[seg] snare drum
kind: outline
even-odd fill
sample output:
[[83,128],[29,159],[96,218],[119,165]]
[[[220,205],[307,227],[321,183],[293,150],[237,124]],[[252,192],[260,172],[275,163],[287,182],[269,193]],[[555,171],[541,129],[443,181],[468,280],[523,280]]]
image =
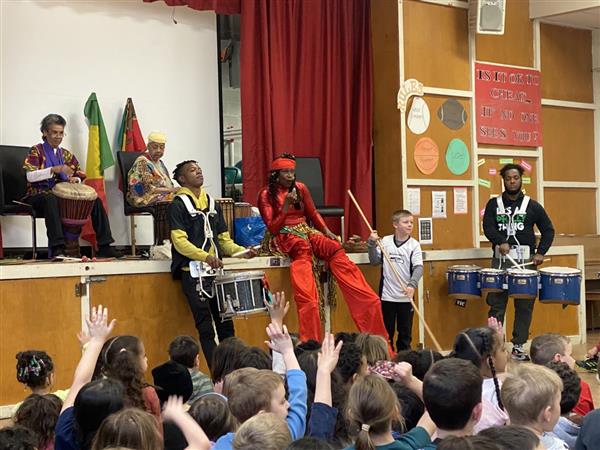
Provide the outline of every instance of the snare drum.
[[480,286],[482,291],[489,292],[501,292],[506,289],[505,278],[505,271],[500,269],[485,268],[480,270]]
[[465,299],[472,298],[479,298],[481,295],[479,280],[480,267],[473,265],[453,265],[448,267],[447,271],[448,285],[448,293],[451,298]]
[[267,310],[264,302],[267,298],[268,291],[265,286],[263,281],[265,274],[263,271],[249,271],[247,272],[238,272],[215,277],[214,285],[220,314],[222,320],[232,319],[234,317],[263,312]]
[[508,295],[515,298],[532,299],[536,299],[538,292],[538,272],[534,270],[511,268],[506,270],[507,276],[506,276],[508,288]]
[[541,303],[555,303],[577,305],[580,303],[581,270],[573,268],[563,267],[549,267],[540,269],[541,286],[539,299]]

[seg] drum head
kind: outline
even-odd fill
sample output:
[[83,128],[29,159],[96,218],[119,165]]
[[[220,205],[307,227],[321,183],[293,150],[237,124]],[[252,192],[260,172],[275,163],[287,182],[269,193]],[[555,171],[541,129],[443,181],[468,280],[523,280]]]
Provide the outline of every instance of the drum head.
[[554,266],[550,266],[552,267],[541,268],[540,273],[551,275],[581,275],[581,270],[574,268]]
[[481,270],[482,269],[478,266],[474,265],[453,265],[448,267],[448,272],[477,272]]
[[238,281],[253,280],[257,279],[262,280],[265,274],[264,271],[248,271],[244,272],[237,272],[219,276],[216,277],[215,282],[216,284],[220,284],[234,282]]
[[537,276],[538,272],[534,270],[527,269],[523,269],[512,268],[508,269],[507,268],[507,273],[512,276],[521,276],[526,277]]
[[89,201],[97,199],[97,194],[95,190],[91,187],[81,183],[74,183],[62,182],[57,184],[53,187],[52,191],[55,196],[59,198],[73,200],[85,200]]
[[504,274],[504,270],[500,269],[489,268],[488,268],[481,269],[480,273],[487,275],[499,275]]

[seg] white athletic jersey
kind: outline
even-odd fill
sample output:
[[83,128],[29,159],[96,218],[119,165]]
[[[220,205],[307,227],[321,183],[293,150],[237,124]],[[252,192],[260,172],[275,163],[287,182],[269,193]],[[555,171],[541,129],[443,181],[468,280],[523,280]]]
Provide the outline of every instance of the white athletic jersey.
[[[381,241],[391,260],[395,264],[396,268],[399,273],[404,284],[407,285],[411,277],[413,267],[423,265],[422,252],[419,242],[411,237],[399,247],[396,246],[393,235],[384,236]],[[382,279],[381,300],[395,302],[410,302],[409,298],[405,295],[403,290],[387,260],[383,259],[382,264]],[[378,256],[381,257],[381,250],[377,247]]]

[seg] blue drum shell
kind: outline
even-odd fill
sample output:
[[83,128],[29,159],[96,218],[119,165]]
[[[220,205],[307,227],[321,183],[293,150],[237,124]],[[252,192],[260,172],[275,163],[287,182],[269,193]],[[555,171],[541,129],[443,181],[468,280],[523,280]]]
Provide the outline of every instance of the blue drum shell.
[[480,286],[482,291],[495,292],[500,292],[504,290],[505,281],[506,275],[503,271],[492,271],[483,269],[480,273]]
[[448,278],[448,293],[450,297],[462,299],[471,298],[479,298],[481,295],[481,291],[479,285],[479,269],[465,270],[453,270],[450,267],[447,274]]
[[538,274],[525,276],[516,274],[511,274],[510,271],[507,275],[508,295],[517,298],[524,298],[535,299],[538,294]]
[[541,277],[540,302],[545,303],[555,303],[576,305],[580,305],[580,296],[581,274],[561,274],[541,273]]

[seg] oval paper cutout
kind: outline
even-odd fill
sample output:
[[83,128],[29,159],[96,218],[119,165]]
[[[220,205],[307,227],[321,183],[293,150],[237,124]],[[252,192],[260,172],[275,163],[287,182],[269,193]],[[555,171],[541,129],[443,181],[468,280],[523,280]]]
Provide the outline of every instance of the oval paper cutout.
[[465,143],[460,139],[455,138],[450,141],[447,148],[445,157],[448,168],[453,175],[462,175],[468,170],[470,162],[470,157],[468,149]]
[[415,145],[414,158],[415,163],[419,171],[426,175],[431,175],[437,168],[439,161],[439,149],[437,144],[431,138],[423,137],[418,140]]
[[428,129],[430,121],[430,112],[427,104],[422,97],[414,97],[410,111],[408,115],[407,122],[409,128],[413,133],[418,135],[424,133]]
[[455,99],[452,98],[445,101],[440,107],[437,112],[438,117],[444,125],[453,130],[457,130],[463,127],[467,120],[467,114],[462,104]]

